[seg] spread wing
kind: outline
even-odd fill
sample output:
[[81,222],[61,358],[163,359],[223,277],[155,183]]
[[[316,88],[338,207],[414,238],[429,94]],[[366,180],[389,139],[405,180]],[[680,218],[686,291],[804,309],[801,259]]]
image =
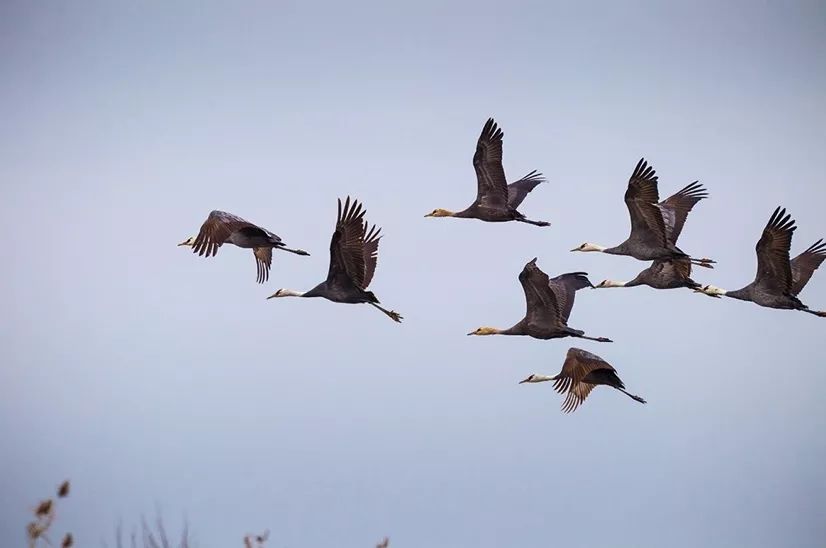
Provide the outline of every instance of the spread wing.
[[574,272],[560,275],[550,280],[549,285],[554,294],[560,309],[562,322],[567,324],[574,302],[576,291],[586,287],[593,287],[587,276],[587,272]]
[[543,271],[536,266],[536,257],[526,264],[519,276],[519,280],[523,288],[526,299],[526,321],[530,324],[544,326],[558,324],[560,315],[559,306],[555,296],[549,285],[549,278]]
[[331,240],[330,249],[331,258],[327,279],[328,283],[347,285],[351,283],[363,290],[366,270],[365,264],[364,241],[366,226],[363,218],[366,212],[357,200],[350,202],[350,197],[348,196],[343,208],[340,199],[338,199],[338,214],[336,228]]
[[672,244],[676,244],[687,218],[688,214],[699,201],[708,197],[707,190],[697,181],[688,185],[659,204],[665,227],[667,240]]
[[376,228],[375,223],[364,238],[363,252],[365,265],[365,272],[363,284],[363,288],[367,288],[372,280],[377,265],[378,249],[379,241],[381,238],[380,234],[381,228]]
[[645,242],[655,245],[666,245],[666,233],[665,224],[658,203],[659,198],[658,191],[658,178],[654,169],[642,158],[638,163],[632,175],[629,180],[624,199],[628,209],[631,221],[631,239]]
[[791,261],[792,281],[792,285],[791,294],[797,296],[802,290],[808,282],[813,274],[823,262],[826,257],[826,243],[821,238],[806,250]]
[[648,272],[653,280],[665,284],[669,282],[685,281],[689,283],[692,269],[690,260],[686,259],[661,259],[653,261],[652,265],[642,273]]
[[614,370],[614,368],[604,360],[596,355],[578,348],[570,348],[568,352],[560,374],[558,380],[554,382],[554,388],[561,394],[567,392],[567,396],[562,405],[562,412],[567,413],[573,412],[578,406],[582,404],[596,385],[583,381],[591,372],[602,369]]
[[542,174],[534,170],[525,176],[507,186],[508,202],[508,206],[513,209],[517,209],[519,205],[523,202],[527,195],[538,185],[546,181]]
[[259,232],[263,235],[273,235],[267,231],[235,215],[222,211],[214,210],[209,215],[207,219],[202,225],[198,234],[192,246],[192,250],[200,256],[206,255],[207,257],[216,255],[219,247],[229,238],[231,234],[239,230],[244,230],[255,233]]
[[477,197],[475,203],[484,207],[501,209],[507,207],[508,199],[508,188],[502,163],[503,149],[503,132],[497,126],[493,118],[489,118],[484,126],[477,143],[476,151],[473,158],[473,163],[477,177]]
[[258,247],[253,249],[254,256],[256,261],[257,271],[257,283],[263,283],[268,280],[269,273],[272,261],[272,248],[268,247]]
[[796,229],[795,222],[784,208],[778,207],[774,212],[763,231],[762,235],[756,246],[758,268],[754,283],[766,290],[776,294],[786,294],[792,290],[792,275],[789,254],[793,233]]

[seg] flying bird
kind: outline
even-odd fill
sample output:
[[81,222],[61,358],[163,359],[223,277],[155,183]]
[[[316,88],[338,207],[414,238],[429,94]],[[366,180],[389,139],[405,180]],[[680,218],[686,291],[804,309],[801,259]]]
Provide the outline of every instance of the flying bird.
[[597,338],[586,336],[583,331],[571,328],[567,324],[573,305],[576,291],[585,287],[593,287],[584,271],[563,274],[552,279],[537,266],[535,258],[526,264],[519,276],[519,280],[524,290],[527,308],[525,317],[509,329],[499,329],[491,327],[480,327],[466,335],[526,335],[534,338],[546,340],[567,337],[573,337],[602,342],[613,342],[609,339],[602,337]]
[[232,244],[242,248],[252,249],[256,261],[257,273],[257,282],[262,283],[268,280],[272,259],[272,248],[300,255],[306,256],[310,254],[304,250],[287,248],[279,236],[267,230],[230,213],[214,210],[209,215],[207,219],[202,225],[197,236],[189,238],[177,245],[192,247],[192,251],[200,256],[215,256],[221,246],[225,243]]
[[682,229],[688,214],[695,203],[706,196],[704,188],[695,181],[663,202],[659,202],[658,177],[655,171],[643,158],[638,163],[629,181],[624,200],[629,212],[631,223],[631,234],[621,245],[609,248],[586,242],[570,251],[599,252],[617,255],[631,256],[639,260],[648,261],[668,259],[679,259],[688,260],[693,264],[711,269],[715,261],[707,258],[693,259],[674,244]]
[[641,272],[633,279],[627,282],[611,280],[604,280],[594,287],[596,288],[632,287],[644,285],[657,289],[689,288],[694,289],[701,287],[698,283],[691,279],[691,261],[683,259],[655,260],[651,266]]
[[374,293],[367,290],[376,269],[380,231],[374,224],[369,230],[364,218],[366,211],[356,199],[351,203],[348,195],[344,207],[338,198],[338,213],[336,227],[331,239],[330,248],[330,263],[327,279],[307,292],[301,292],[281,288],[268,298],[285,297],[321,297],[334,302],[351,304],[366,303],[380,310],[396,322],[400,322],[404,318],[396,312],[383,308]]
[[771,216],[755,248],[757,257],[757,273],[753,282],[736,291],[727,291],[711,285],[694,290],[716,298],[724,296],[746,301],[751,301],[761,306],[770,308],[799,310],[821,317],[826,317],[826,312],[812,310],[800,301],[797,296],[807,284],[813,274],[826,258],[826,243],[821,239],[790,261],[790,250],[793,233],[797,228],[794,221],[784,208],[778,207]]
[[645,404],[645,399],[626,391],[624,384],[617,374],[615,368],[599,356],[578,348],[572,347],[568,352],[561,371],[558,375],[552,376],[533,374],[518,383],[536,383],[548,381],[554,381],[553,387],[558,393],[567,395],[560,409],[565,413],[573,412],[579,405],[583,403],[593,389],[598,385],[610,386],[622,392],[636,401]]
[[508,186],[502,163],[503,151],[503,132],[498,127],[493,118],[489,118],[484,126],[477,143],[476,151],[473,158],[473,163],[477,178],[477,198],[466,210],[455,212],[437,208],[424,217],[444,217],[473,218],[489,222],[517,221],[539,226],[549,226],[550,222],[529,220],[516,209],[531,191],[539,184],[545,181],[541,173],[534,171]]

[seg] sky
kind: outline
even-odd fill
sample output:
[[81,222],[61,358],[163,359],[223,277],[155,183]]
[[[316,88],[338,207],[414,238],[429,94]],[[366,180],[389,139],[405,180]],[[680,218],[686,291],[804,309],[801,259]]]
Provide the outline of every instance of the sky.
[[[243,534],[271,529],[271,548],[306,546],[364,547],[388,535],[393,547],[822,547],[826,501],[825,319],[680,290],[658,291],[646,287],[579,291],[569,324],[615,343],[464,335],[479,326],[510,327],[524,315],[524,296],[516,276],[533,257],[548,275],[585,270],[594,284],[606,278],[628,280],[648,265],[633,258],[568,252],[585,241],[611,246],[626,239],[630,224],[622,198],[633,166],[644,156],[658,172],[661,198],[698,179],[711,194],[693,210],[678,244],[685,252],[718,260],[715,270],[695,269],[694,279],[732,290],[748,284],[756,272],[754,246],[775,206],[784,205],[797,221],[792,255],[825,236],[826,10],[821,2],[405,2],[9,2],[0,3],[0,198],[2,310],[0,326],[0,546],[22,546],[30,509],[68,477],[74,490],[58,509],[56,532],[71,530],[80,546],[93,546],[159,512],[173,532],[186,520],[199,547],[240,546]],[[264,299],[280,287],[307,290],[325,278],[338,197],[358,197],[384,235],[371,291],[406,319],[400,326],[371,307],[307,299]],[[461,210],[476,196],[472,157],[480,130],[491,115],[504,131],[504,167],[511,181],[536,168],[548,178],[519,209],[551,227],[422,217],[436,207]],[[268,228],[311,257],[276,253],[269,283],[258,286],[251,252],[226,245],[210,260],[175,245],[196,232],[212,209],[229,211]],[[629,390],[649,400],[645,407],[608,388],[597,388],[575,413],[565,416],[550,384],[518,385],[529,373],[556,374],[571,345],[596,353],[614,365]],[[800,295],[814,309],[826,309],[826,272],[820,271]]]

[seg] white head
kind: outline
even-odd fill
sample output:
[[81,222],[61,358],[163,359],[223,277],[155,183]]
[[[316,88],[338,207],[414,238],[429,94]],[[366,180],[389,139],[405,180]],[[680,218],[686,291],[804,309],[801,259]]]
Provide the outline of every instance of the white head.
[[304,293],[288,289],[280,289],[266,299],[269,299],[281,297],[300,297],[304,295]]
[[720,298],[725,295],[726,295],[727,291],[718,287],[709,284],[700,288],[694,290],[694,292],[699,292],[711,297]]
[[627,282],[623,282],[612,280],[604,280],[594,287],[597,288],[611,288],[624,287]]
[[184,241],[176,245],[181,246],[191,246],[193,245],[195,241],[195,237],[189,237]]
[[602,246],[595,244],[586,242],[575,248],[570,250],[572,252],[578,251],[583,252],[603,252],[606,248]]
[[519,384],[528,383],[536,383],[548,381],[553,380],[553,377],[549,376],[536,374],[533,374],[525,379],[519,382]]

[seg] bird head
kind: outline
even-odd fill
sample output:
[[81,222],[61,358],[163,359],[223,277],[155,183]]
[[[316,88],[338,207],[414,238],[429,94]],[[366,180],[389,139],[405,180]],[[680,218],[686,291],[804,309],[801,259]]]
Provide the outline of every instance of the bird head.
[[572,253],[577,251],[582,252],[599,252],[604,251],[605,248],[596,244],[586,242],[577,247],[570,250]]
[[181,246],[190,246],[194,245],[195,237],[189,237],[184,241],[176,245]]
[[498,333],[500,331],[496,328],[492,327],[480,327],[475,330],[467,334],[468,336],[473,335],[481,336],[488,335],[493,335]]
[[726,294],[726,291],[718,287],[709,284],[693,290],[695,292],[699,292],[711,297],[718,298]]
[[423,217],[446,217],[453,216],[455,213],[445,209],[438,208]]

